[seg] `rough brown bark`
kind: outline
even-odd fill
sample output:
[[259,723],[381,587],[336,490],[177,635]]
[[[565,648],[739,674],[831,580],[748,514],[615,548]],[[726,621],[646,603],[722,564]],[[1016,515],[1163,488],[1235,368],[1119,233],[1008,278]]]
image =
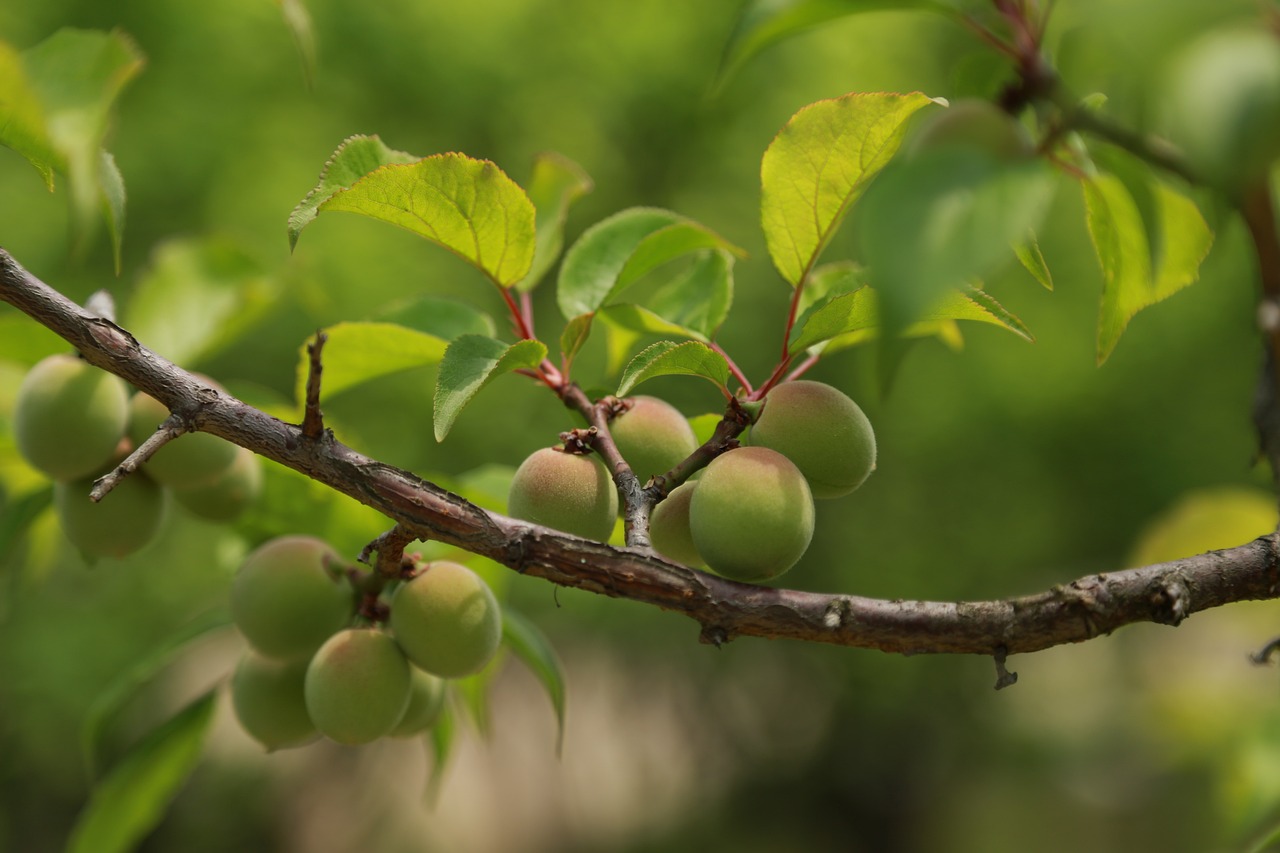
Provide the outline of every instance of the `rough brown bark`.
[[1081,578],[1041,593],[1002,600],[971,602],[894,601],[752,586],[675,565],[643,549],[611,547],[489,512],[425,480],[354,451],[323,430],[310,438],[300,426],[285,423],[215,389],[141,345],[127,330],[84,310],[29,273],[0,248],[0,297],[67,340],[92,364],[117,375],[164,403],[188,428],[209,432],[304,474],[375,509],[419,539],[435,539],[490,558],[517,571],[566,586],[682,612],[702,625],[701,640],[719,645],[738,636],[784,638],[903,653],[966,653],[1003,656],[1088,640],[1137,621],[1175,625],[1192,613],[1238,601],[1280,597],[1280,538],[1273,534],[1236,547],[1171,562]]

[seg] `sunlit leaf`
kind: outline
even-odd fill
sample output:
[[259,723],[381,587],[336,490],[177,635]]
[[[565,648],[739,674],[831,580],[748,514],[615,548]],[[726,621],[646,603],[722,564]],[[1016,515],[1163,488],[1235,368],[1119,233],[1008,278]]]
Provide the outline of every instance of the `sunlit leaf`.
[[1052,277],[1041,251],[1035,234],[1031,233],[1027,239],[1014,245],[1014,252],[1019,261],[1032,277],[1046,289],[1052,291],[1053,287]]
[[625,397],[633,388],[646,380],[666,375],[690,375],[704,377],[718,386],[728,396],[729,369],[724,357],[703,343],[695,341],[680,343],[662,341],[648,347],[632,359],[623,372],[615,395]]
[[764,154],[761,169],[762,191],[761,214],[768,250],[780,274],[794,286],[801,283],[853,203],[901,145],[907,118],[932,101],[924,94],[855,93],[809,105],[795,114],[775,137]]
[[738,13],[737,21],[724,49],[717,76],[717,87],[722,86],[746,61],[773,44],[825,22],[857,13],[887,9],[899,9],[933,5],[923,0],[747,0]]
[[1200,264],[1212,244],[1213,235],[1194,203],[1162,183],[1154,184],[1153,191],[1163,249],[1153,270],[1151,253],[1139,209],[1123,183],[1112,175],[1102,174],[1082,183],[1086,203],[1088,228],[1102,269],[1104,284],[1099,320],[1097,356],[1100,365],[1110,355],[1128,323],[1139,311],[1164,299],[1197,280]]
[[295,247],[300,233],[317,216],[321,206],[335,195],[348,189],[358,181],[377,169],[390,164],[410,164],[420,159],[412,154],[388,148],[377,135],[355,135],[343,141],[324,165],[318,183],[291,212],[288,221],[288,232],[291,250]]
[[556,715],[557,725],[556,753],[560,754],[563,742],[565,715],[565,680],[562,666],[550,641],[537,626],[520,614],[506,607],[503,611],[503,638],[510,651],[529,668],[546,692]]
[[532,268],[516,286],[521,291],[530,290],[539,283],[558,258],[563,248],[565,223],[570,206],[578,199],[593,189],[593,183],[584,170],[574,161],[557,153],[549,152],[538,155],[528,187],[528,194],[536,210],[536,246]]
[[590,227],[568,251],[561,266],[557,287],[557,300],[565,319],[596,311],[646,274],[660,266],[682,256],[704,249],[717,249],[737,253],[742,251],[700,224],[669,211],[651,208],[631,208],[614,215]]
[[179,364],[190,365],[225,349],[256,324],[271,306],[279,289],[278,282],[266,275],[259,263],[233,242],[219,238],[173,240],[157,247],[126,308],[125,319],[128,328],[143,344]]
[[89,801],[76,819],[66,848],[69,853],[127,853],[160,822],[167,806],[197,765],[213,715],[216,693],[211,690],[147,736],[103,778],[91,793]]
[[[878,337],[880,328],[879,317],[880,294],[870,286],[835,297],[813,313],[789,349],[792,355],[830,341],[824,352],[831,352]],[[964,320],[999,326],[1029,341],[1033,339],[1025,324],[990,295],[975,287],[968,285],[944,294],[910,326],[900,334],[906,338],[937,336],[950,346],[958,348],[960,340],[955,321]]]
[[642,306],[626,303],[618,303],[601,310],[599,314],[600,318],[620,327],[644,334],[671,336],[706,341],[706,337],[695,330],[671,322]]
[[535,250],[535,210],[526,193],[492,162],[474,159],[458,153],[437,154],[411,163],[395,162],[374,169],[345,188],[332,188],[327,198],[311,205],[311,195],[291,217],[290,232],[293,238],[306,222],[296,223],[294,218],[309,211],[311,219],[320,211],[342,211],[356,213],[406,229],[446,249],[472,264],[500,286],[509,287],[523,278],[530,268]]
[[109,129],[113,105],[125,86],[140,72],[144,59],[131,40],[121,33],[63,29],[22,54],[28,80],[42,105],[48,138],[58,155],[58,163],[68,174],[76,230],[82,239],[90,234],[104,206],[111,216],[113,250],[119,265],[119,241],[123,224],[124,185],[113,163],[104,170],[103,141]]
[[1013,257],[1012,249],[1045,214],[1056,185],[1054,171],[1039,159],[1006,162],[973,148],[953,146],[928,151],[884,171],[855,209],[853,220],[858,247],[880,299],[881,324],[891,338],[924,316],[943,294],[970,281],[983,278]]
[[146,654],[117,676],[93,702],[87,712],[81,727],[82,752],[89,779],[96,780],[104,770],[105,738],[110,727],[117,719],[121,711],[138,692],[168,667],[197,640],[212,631],[230,625],[230,613],[224,610],[216,610],[196,618],[147,650]]
[[0,91],[5,95],[0,101],[0,144],[10,148],[27,159],[37,171],[51,192],[54,188],[54,171],[65,167],[49,136],[44,112],[39,96],[28,77],[21,55],[10,45],[0,41]]
[[309,90],[313,88],[317,65],[314,28],[310,14],[302,0],[277,0],[280,4],[283,20],[291,35],[299,54],[305,86]]
[[497,376],[522,368],[535,369],[547,355],[546,345],[536,340],[522,340],[510,345],[498,340],[478,335],[463,335],[451,342],[439,367],[434,402],[434,433],[437,441],[442,441],[465,406],[480,390]]
[[[323,330],[328,339],[322,352],[324,369],[321,387],[321,400],[327,399],[363,383],[399,372],[438,363],[444,358],[448,342],[438,337],[391,323],[371,322],[338,323]],[[296,390],[298,400],[303,401],[310,363],[307,347],[308,342],[300,346]]]

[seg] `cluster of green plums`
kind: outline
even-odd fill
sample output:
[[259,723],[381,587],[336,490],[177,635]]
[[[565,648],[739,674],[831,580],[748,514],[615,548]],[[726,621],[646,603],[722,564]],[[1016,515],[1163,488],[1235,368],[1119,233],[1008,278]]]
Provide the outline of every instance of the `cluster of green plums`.
[[122,479],[106,499],[96,503],[88,499],[94,480],[104,474],[152,434],[170,413],[162,403],[141,392],[131,394],[126,383],[71,354],[54,354],[35,364],[24,378],[17,395],[13,419],[17,448],[27,462],[55,481],[54,502],[60,525],[68,539],[88,558],[123,557],[138,550],[154,537],[164,520],[167,490],[176,502],[195,515],[218,522],[232,521],[257,495],[261,486],[260,464],[255,454],[206,433],[184,434],[161,448],[142,469]]
[[295,534],[270,540],[248,555],[236,573],[231,590],[231,615],[250,647],[238,663],[230,683],[235,713],[245,731],[269,751],[305,745],[322,735],[341,744],[362,745],[384,737],[411,737],[435,724],[444,706],[446,680],[480,672],[496,655],[502,635],[502,616],[497,600],[485,581],[469,568],[450,561],[434,561],[388,589],[388,616],[381,625],[357,618],[358,591],[351,578],[361,579],[324,540]]
[[[840,390],[820,382],[801,380],[780,384],[766,394],[745,445],[717,456],[698,476],[678,486],[654,510],[650,524],[653,547],[664,556],[691,566],[705,566],[725,577],[752,582],[766,581],[787,572],[805,553],[814,532],[814,498],[839,498],[857,489],[875,468],[876,448],[873,428],[859,406]],[[602,542],[610,537],[618,512],[618,494],[606,469],[594,456],[571,453],[561,448],[544,448],[529,456],[516,471],[509,491],[509,515]],[[637,397],[623,402],[627,409],[613,419],[610,430],[619,450],[642,481],[673,469],[699,446],[693,431],[679,410],[653,397]]]

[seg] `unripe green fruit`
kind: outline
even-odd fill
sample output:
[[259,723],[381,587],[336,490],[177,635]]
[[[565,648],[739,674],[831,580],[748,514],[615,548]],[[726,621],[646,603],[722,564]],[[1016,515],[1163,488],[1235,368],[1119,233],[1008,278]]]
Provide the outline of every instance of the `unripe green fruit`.
[[872,426],[858,405],[839,390],[820,382],[801,380],[778,385],[767,394],[764,407],[751,432],[751,444],[776,450],[789,458],[806,477],[815,498],[835,498],[851,493],[863,483],[875,467],[876,443]]
[[1213,32],[1196,40],[1180,54],[1171,66],[1163,109],[1164,121],[1169,138],[1184,150],[1194,170],[1231,192],[1264,179],[1270,166],[1280,152],[1280,43],[1273,33],[1260,29]]
[[478,672],[492,659],[501,641],[502,625],[501,613],[497,600],[484,580],[465,566],[447,561],[436,561],[411,580],[401,586],[392,601],[390,611],[390,624],[396,640],[412,662],[424,671],[444,678],[457,678]]
[[388,634],[374,628],[350,628],[335,634],[318,649],[306,671],[304,691],[308,713],[320,732],[336,742],[349,745],[365,744],[389,734],[403,717],[410,701],[410,666],[399,646]]
[[54,505],[60,525],[65,535],[87,559],[102,557],[122,558],[140,549],[154,538],[164,518],[165,503],[162,489],[140,472],[134,472],[123,479],[98,503],[91,501],[89,495],[94,483],[92,478],[67,482],[59,482],[54,484]]
[[326,542],[308,536],[285,536],[268,541],[246,557],[232,581],[230,605],[233,620],[252,647],[265,656],[283,660],[306,658],[333,634],[347,625],[353,615],[354,594],[344,577],[341,558]]
[[319,734],[306,708],[304,686],[308,661],[276,661],[248,651],[237,664],[231,680],[231,699],[236,716],[244,730],[268,751],[301,746],[315,739]]
[[125,433],[128,407],[128,391],[121,380],[72,355],[60,354],[47,357],[31,368],[19,388],[14,406],[14,429],[17,448],[29,464],[56,480],[73,480],[98,472],[110,463]]
[[664,556],[688,566],[697,567],[704,565],[702,558],[694,544],[690,527],[690,507],[697,481],[687,481],[674,490],[654,508],[650,522],[650,533],[653,548]]
[[983,151],[1002,161],[1008,161],[1029,158],[1035,151],[1028,132],[1015,118],[990,101],[973,98],[955,100],[946,108],[932,110],[917,132],[909,149],[909,156],[915,156],[925,151],[951,147],[961,147]]
[[400,738],[413,737],[434,725],[440,717],[444,707],[446,688],[444,680],[411,665],[411,682],[409,703],[401,720],[391,732],[390,736]]
[[553,448],[544,448],[533,453],[519,466],[511,482],[507,512],[512,517],[535,523],[593,540],[606,541],[612,532],[618,509],[617,491],[605,467],[593,457],[567,453]]
[[662,400],[648,396],[638,396],[627,400],[631,407],[613,419],[610,425],[610,432],[620,453],[643,484],[651,477],[665,473],[689,456],[699,445],[691,426],[679,410]]
[[255,500],[261,491],[262,483],[262,471],[260,461],[254,453],[243,448],[237,448],[238,452],[231,466],[213,480],[199,485],[172,489],[172,493],[177,502],[194,515],[217,522],[227,522],[235,519]]
[[[205,484],[223,475],[236,460],[237,446],[209,433],[194,432],[181,435],[161,447],[146,463],[147,473],[159,483],[175,488],[187,488]],[[135,446],[140,445],[153,434],[170,413],[163,404],[144,393],[137,393],[129,400],[129,436]]]
[[760,582],[782,575],[800,559],[810,543],[814,527],[814,504],[805,478],[791,461],[777,451],[755,446],[733,449],[713,459],[698,482],[690,504],[690,528],[695,547],[708,566],[722,576],[746,582]]

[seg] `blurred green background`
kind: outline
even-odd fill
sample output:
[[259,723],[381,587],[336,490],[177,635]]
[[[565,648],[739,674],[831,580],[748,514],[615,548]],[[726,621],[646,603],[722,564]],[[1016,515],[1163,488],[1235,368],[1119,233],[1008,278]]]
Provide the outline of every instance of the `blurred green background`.
[[[495,682],[491,740],[463,739],[434,809],[421,802],[428,763],[420,744],[389,742],[358,750],[325,745],[265,757],[222,710],[206,759],[144,851],[792,851],[1243,851],[1280,818],[1280,696],[1275,673],[1246,659],[1280,630],[1280,605],[1251,603],[1197,616],[1178,629],[1143,624],[1088,644],[1010,660],[1021,682],[997,694],[990,659],[899,656],[742,639],[718,650],[698,645],[695,623],[650,609],[507,575],[507,596],[555,639],[569,677],[569,715],[563,758],[556,760],[554,720],[532,677],[513,664]],[[130,193],[122,275],[114,277],[105,240],[72,258],[65,187],[51,195],[20,156],[0,150],[0,243],[34,273],[78,300],[106,286],[124,306],[173,241],[217,239],[241,252],[279,289],[244,337],[193,364],[251,400],[276,405],[292,396],[298,348],[318,326],[367,317],[389,301],[430,291],[496,311],[500,301],[476,272],[414,236],[359,217],[321,216],[289,254],[284,222],[342,138],[364,132],[418,155],[455,150],[492,160],[523,183],[535,153],[554,149],[581,163],[597,185],[569,214],[569,241],[595,220],[634,204],[668,207],[700,220],[749,250],[722,343],[756,379],[773,365],[789,293],[769,264],[758,222],[760,156],[777,129],[802,105],[851,91],[923,91],[932,96],[992,95],[1006,76],[999,59],[955,22],[910,11],[861,14],[806,33],[758,56],[714,99],[708,93],[739,2],[540,0],[308,2],[320,53],[310,91],[278,3],[258,0],[195,4],[142,0],[20,0],[0,6],[0,38],[25,49],[63,26],[123,30],[147,57],[144,72],[123,94],[110,141]],[[1057,285],[1051,294],[1013,267],[988,287],[1036,333],[1033,345],[991,327],[969,328],[962,353],[929,341],[912,350],[889,397],[877,393],[869,351],[847,350],[812,372],[858,398],[878,430],[879,470],[855,496],[818,505],[818,534],[786,585],[891,598],[988,598],[1021,594],[1134,563],[1143,533],[1178,511],[1145,553],[1153,560],[1244,542],[1274,521],[1248,420],[1260,353],[1253,327],[1253,266],[1239,222],[1206,203],[1219,235],[1197,285],[1138,316],[1106,366],[1094,366],[1094,334],[1101,280],[1083,223],[1079,188],[1064,178],[1040,243]],[[87,567],[40,522],[24,547],[0,560],[0,851],[56,850],[88,793],[78,734],[92,699],[160,639],[225,599],[227,580],[250,537],[271,533],[251,520],[233,532],[174,515],[164,537],[134,558]],[[478,396],[442,446],[430,439],[431,371],[401,374],[334,399],[327,410],[340,439],[428,476],[453,477],[484,464],[513,465],[571,423],[568,413],[534,385],[508,376]],[[1063,0],[1057,6],[1049,45],[1077,92],[1104,91],[1115,114],[1143,126],[1167,55],[1205,27],[1255,14],[1253,2]],[[225,674],[240,641],[217,633],[130,706],[117,738],[123,744]],[[24,367],[60,344],[6,307],[0,310],[0,413],[6,412]],[[378,518],[342,502],[317,525],[349,554],[380,529]],[[719,399],[706,383],[666,378],[649,386],[692,415],[716,410]],[[550,282],[536,296],[540,332],[554,342],[560,324]],[[595,349],[581,380],[606,383]],[[12,494],[31,483],[0,466]],[[846,235],[826,255],[850,251]]]

